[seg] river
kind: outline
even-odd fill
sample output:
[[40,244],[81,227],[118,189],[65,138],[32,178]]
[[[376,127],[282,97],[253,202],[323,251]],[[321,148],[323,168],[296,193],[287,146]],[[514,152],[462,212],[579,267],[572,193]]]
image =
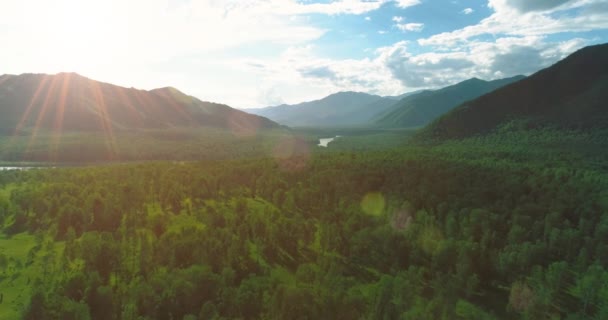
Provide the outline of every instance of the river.
[[0,171],[13,170],[26,170],[31,169],[36,167],[14,167],[0,166]]
[[328,144],[340,136],[334,136],[336,137],[328,138],[323,138],[319,139],[319,143],[318,146],[324,147],[328,147]]

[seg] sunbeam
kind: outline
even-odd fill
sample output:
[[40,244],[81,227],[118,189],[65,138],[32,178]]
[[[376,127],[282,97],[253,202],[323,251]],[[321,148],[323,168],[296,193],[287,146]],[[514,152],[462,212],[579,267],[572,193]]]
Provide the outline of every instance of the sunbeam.
[[[150,109],[154,106],[154,102],[147,94],[143,94],[142,92],[138,90],[134,94],[135,99],[137,103],[137,105],[141,106],[142,108],[146,108]],[[137,110],[134,106],[133,108],[134,112],[141,113],[145,114],[149,112],[149,110]],[[131,98],[127,93],[123,91],[123,95],[126,99],[131,100]],[[144,126],[146,125],[145,120],[143,117],[141,125]],[[133,106],[133,103],[129,105]]]
[[70,88],[71,74],[66,74],[63,79],[62,83],[59,97],[55,114],[55,118],[52,131],[52,143],[49,147],[51,156],[49,157],[53,160],[57,161],[58,152],[63,132],[63,122],[66,110],[66,103]]
[[104,137],[105,142],[108,153],[108,159],[112,159],[116,154],[116,143],[113,131],[112,124],[107,111],[107,108],[103,94],[101,89],[99,83],[93,81],[91,87],[93,94],[96,109],[100,124],[103,131]]
[[43,124],[44,118],[46,114],[47,110],[52,104],[52,100],[55,100],[54,93],[55,95],[55,88],[60,80],[56,75],[52,80],[42,106],[38,113],[37,118],[35,123],[26,148],[26,154],[30,153],[32,145],[36,139],[38,135],[39,131]]
[[4,83],[10,79],[11,79],[11,76],[9,75],[3,75],[1,76],[0,77],[0,85],[1,87]]
[[13,135],[17,135],[19,131],[23,129],[25,123],[28,119],[32,109],[35,104],[38,100],[41,93],[46,87],[51,77],[52,76],[44,75],[42,80],[36,89],[20,120],[17,124],[14,131]]
[[[16,125],[12,135],[10,137],[2,153],[3,160],[6,156],[6,155],[16,143],[17,138],[24,127],[28,119],[30,114],[33,107],[37,102],[40,95],[49,82],[50,76],[44,75],[42,79],[36,88],[24,111]],[[8,77],[2,80],[6,80],[10,77]]]
[[[168,101],[170,106],[180,115],[184,117],[186,119],[190,121],[192,120],[192,116],[187,112],[186,111],[183,103],[184,97],[180,95],[178,97],[178,93],[175,93],[173,88],[165,88],[168,92],[169,97],[167,97],[163,91],[163,95],[164,100]],[[179,101],[180,103],[176,102]]]
[[[120,95],[119,99],[124,99],[124,101],[130,112],[135,115],[135,118],[137,122],[136,126],[143,126],[144,124],[144,118],[140,112],[134,107],[133,102],[132,104],[129,97],[128,97],[123,89],[116,90]],[[143,104],[143,100],[141,97],[141,93],[138,89],[135,93],[135,98],[139,103]]]

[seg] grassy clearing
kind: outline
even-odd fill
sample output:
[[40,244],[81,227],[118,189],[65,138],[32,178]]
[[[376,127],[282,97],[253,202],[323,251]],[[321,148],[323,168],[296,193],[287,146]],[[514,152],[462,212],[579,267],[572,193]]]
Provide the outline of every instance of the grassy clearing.
[[30,294],[31,287],[29,284],[34,271],[27,266],[28,254],[36,245],[35,237],[24,233],[9,238],[5,235],[0,235],[0,255],[4,255],[5,265],[0,266],[0,292],[3,296],[3,300],[0,306],[0,319],[15,319],[19,318],[21,311],[28,301]]
[[22,233],[9,237],[4,234],[0,234],[0,294],[2,294],[2,303],[0,303],[0,319],[18,319],[24,308],[28,304],[35,279],[39,278],[44,270],[49,270],[49,265],[54,265],[47,257],[58,257],[63,249],[63,243],[54,242],[50,239],[38,239],[33,235]]

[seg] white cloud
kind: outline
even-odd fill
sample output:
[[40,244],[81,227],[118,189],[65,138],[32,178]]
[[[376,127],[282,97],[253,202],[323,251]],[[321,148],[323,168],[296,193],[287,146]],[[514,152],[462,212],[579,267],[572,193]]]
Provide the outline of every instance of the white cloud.
[[[394,95],[418,88],[436,88],[454,84],[474,77],[489,80],[508,77],[521,74],[530,74],[550,65],[585,45],[587,40],[576,39],[560,42],[547,42],[543,37],[531,36],[529,37],[506,37],[491,41],[473,41],[468,45],[455,50],[443,52],[413,53],[408,48],[409,42],[401,41],[393,45],[377,49],[373,58],[355,59],[331,59],[319,57],[314,54],[314,47],[310,46],[291,47],[276,60],[241,61],[235,64],[238,70],[255,72],[259,91],[251,95],[257,98],[257,106],[273,105],[269,101],[281,101],[290,104],[317,99],[338,91],[359,91],[382,95]],[[275,92],[282,92],[279,97]]]
[[406,23],[404,24],[396,24],[395,26],[400,30],[404,32],[409,31],[417,32],[421,31],[424,27],[424,24],[422,23]]
[[[411,43],[403,41],[378,49],[372,58],[335,60],[316,56],[312,47],[294,46],[277,61],[263,61],[264,67],[260,71],[263,87],[279,88],[288,104],[318,98],[337,91],[352,90],[385,95],[397,94],[417,88],[435,88],[453,84],[474,77],[489,80],[524,74],[530,74],[548,66],[587,44],[590,40],[576,38],[559,42],[548,41],[546,35],[566,28],[583,30],[592,29],[602,25],[607,6],[600,0],[576,0],[554,6],[539,5],[532,7],[512,7],[518,3],[507,0],[490,0],[489,4],[495,12],[488,18],[475,25],[418,41],[422,47],[410,50]],[[403,31],[415,31],[425,26],[407,21],[403,16],[395,16],[391,19],[395,27]],[[563,14],[566,8],[577,8],[577,14]],[[581,22],[581,25],[567,25],[562,19],[569,19],[568,23]],[[487,34],[494,35],[488,39],[475,37]],[[385,30],[379,30],[378,34],[384,34]],[[440,49],[433,52],[424,49]],[[552,15],[559,14],[560,20]]]
[[[204,99],[223,102],[239,106],[259,99],[259,91],[270,88],[259,88],[255,73],[245,74],[232,65],[227,52],[234,56],[249,55],[248,51],[236,48],[268,47],[264,54],[276,56],[288,47],[303,45],[321,37],[327,30],[311,25],[305,16],[309,14],[337,15],[342,14],[361,15],[379,8],[391,0],[340,0],[327,3],[306,3],[296,0],[181,0],[177,1],[169,0],[58,0],[54,1],[34,0],[0,1],[0,38],[2,42],[0,61],[12,61],[2,66],[1,73],[17,74],[27,72],[55,73],[65,71],[75,71],[92,78],[121,85],[148,89],[171,85]],[[261,95],[275,101],[279,101],[274,93]]]
[[398,16],[394,16],[392,19],[393,22],[395,22],[394,27],[404,32],[410,31],[417,32],[421,31],[424,27],[424,23],[402,23],[405,19],[404,17]]
[[[295,103],[317,99],[338,91],[360,91],[384,95],[391,95],[403,93],[404,88],[400,81],[394,78],[390,71],[382,61],[377,58],[373,59],[366,58],[362,59],[331,59],[320,57],[314,54],[314,47],[310,46],[292,47],[282,54],[279,59],[257,61],[253,63],[264,67],[254,69],[261,86],[278,88],[283,94],[286,103]],[[241,69],[251,64],[251,61],[241,61]],[[258,107],[266,105],[263,101],[257,100]]]
[[475,11],[471,8],[466,8],[462,10],[461,13],[465,14],[466,15],[472,14]]
[[280,90],[275,86],[271,86],[273,87],[263,88],[259,91],[259,95],[257,99],[262,105],[267,106],[275,106],[280,105],[285,103],[281,95]]
[[[77,69],[93,60],[97,64],[156,62],[179,56],[203,53],[252,43],[267,42],[290,45],[311,41],[323,35],[325,31],[291,19],[286,15],[279,15],[254,1],[192,1],[171,9],[167,8],[167,0],[134,0],[130,1],[108,0],[83,1],[73,0],[43,1],[26,0],[17,2],[0,2],[0,21],[14,31],[3,37],[3,49],[0,54],[4,61],[12,61],[14,65],[20,60],[29,63],[38,61],[52,69]],[[284,12],[290,12],[292,7],[312,11],[310,7],[291,1],[274,1],[281,4]],[[342,6],[337,6],[332,12],[347,10]],[[357,0],[350,9],[359,11]],[[316,9],[331,10],[326,7]],[[50,62],[57,64],[51,67]]]
[[371,17],[368,16],[364,18],[364,20],[369,21],[371,21]]
[[[92,0],[88,1],[70,0],[59,0],[51,2],[42,0],[0,1],[0,22],[11,32],[3,35],[3,58],[7,55],[6,48],[12,48],[30,54],[48,57],[49,53],[57,52],[53,58],[68,61],[80,60],[85,56],[96,58],[111,57],[111,61],[135,55],[137,61],[150,58],[154,60],[165,59],[169,56],[177,56],[215,50],[263,41],[291,45],[297,44],[316,39],[324,34],[325,30],[311,26],[293,16],[315,13],[332,15],[337,14],[361,14],[375,10],[390,0],[341,0],[328,3],[302,3],[296,0],[225,0],[183,1],[168,7],[168,0]],[[14,56],[20,55],[13,51]]]
[[400,42],[392,46],[379,49],[380,58],[395,78],[399,79],[406,88],[440,87],[452,84],[474,77],[489,79],[503,78],[520,74],[530,74],[559,60],[585,45],[586,41],[582,39],[573,39],[568,41],[556,43],[546,42],[543,37],[535,36],[527,37],[508,37],[500,38],[493,42],[487,41],[471,41],[468,45],[449,51],[424,53],[415,55],[409,52],[406,42]]
[[[545,35],[567,31],[602,30],[608,28],[608,5],[605,0],[488,0],[492,15],[476,24],[460,29],[418,40],[419,48],[409,47],[405,41],[376,50],[370,57],[362,59],[334,59],[318,56],[309,44],[323,36],[328,30],[311,25],[308,14],[338,15],[358,15],[366,21],[372,20],[367,14],[387,4],[395,11],[420,4],[420,0],[342,0],[319,3],[296,0],[87,0],[36,0],[0,1],[0,61],[11,61],[1,66],[1,73],[77,71],[92,78],[127,86],[150,88],[171,85],[203,99],[226,103],[239,107],[261,106],[283,102],[292,103],[313,99],[338,91],[351,90],[387,95],[399,94],[410,89],[444,86],[473,77],[491,79],[532,72],[549,65],[586,44],[587,40],[577,39],[561,42],[547,42]],[[396,15],[392,20],[393,27],[404,32],[421,31],[426,25]],[[385,29],[377,31],[379,37],[386,40]]]
[[419,0],[396,0],[396,6],[400,8],[406,8],[414,6],[421,4],[421,1]]
[[[574,39],[562,42],[546,42],[542,36],[501,38],[494,42],[488,41],[473,41],[470,45],[459,50],[444,52],[412,53],[408,48],[409,42],[403,41],[376,50],[374,58],[354,59],[331,59],[319,57],[314,54],[314,46],[291,47],[276,60],[241,61],[236,67],[241,71],[249,69],[256,74],[258,81],[257,106],[271,105],[268,101],[283,101],[290,104],[317,99],[338,91],[359,91],[382,95],[395,95],[417,88],[436,88],[454,84],[475,77],[488,80],[508,77],[521,74],[529,74],[548,66],[585,45],[586,41],[582,39]],[[281,92],[281,99],[271,95],[272,99],[268,98],[268,88],[272,88],[272,92]]]
[[[306,4],[298,2],[294,0],[275,0],[273,1],[266,1],[267,7],[272,10],[272,12],[283,14],[302,14],[319,13],[332,15],[339,14],[353,14],[358,15],[376,10],[389,0],[374,0],[370,1],[354,0],[340,0],[327,3],[316,3]],[[244,0],[253,3],[257,6],[262,1],[250,0]],[[235,0],[231,0],[235,2],[242,2]]]
[[[519,0],[489,0],[489,5],[495,12],[477,24],[453,31],[437,34],[425,39],[420,39],[418,44],[445,47],[455,46],[459,44],[466,43],[469,39],[488,34],[495,36],[539,36],[565,32],[581,32],[604,29],[608,29],[608,7],[603,0],[576,0],[540,1],[534,5],[526,5],[527,1]],[[563,14],[566,10],[573,9],[582,10],[578,15]]]
[[569,2],[572,3],[576,0],[536,0],[532,1],[528,0],[489,0],[489,7],[493,8],[497,12],[509,10],[515,10],[521,13],[524,13],[534,11],[545,11],[554,8],[558,7]]

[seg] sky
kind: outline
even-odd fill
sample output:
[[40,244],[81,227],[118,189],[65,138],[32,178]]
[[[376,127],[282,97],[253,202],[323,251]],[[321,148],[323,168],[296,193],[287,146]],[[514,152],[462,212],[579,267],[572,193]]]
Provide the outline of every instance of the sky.
[[0,74],[76,72],[93,79],[128,87],[147,89],[171,86],[202,100],[224,103],[237,108],[259,107],[314,100],[339,91],[357,91],[381,95],[396,95],[415,90],[447,86],[474,77],[489,80],[523,74],[528,75],[552,64],[584,46],[608,42],[608,0],[283,0],[0,0]]

